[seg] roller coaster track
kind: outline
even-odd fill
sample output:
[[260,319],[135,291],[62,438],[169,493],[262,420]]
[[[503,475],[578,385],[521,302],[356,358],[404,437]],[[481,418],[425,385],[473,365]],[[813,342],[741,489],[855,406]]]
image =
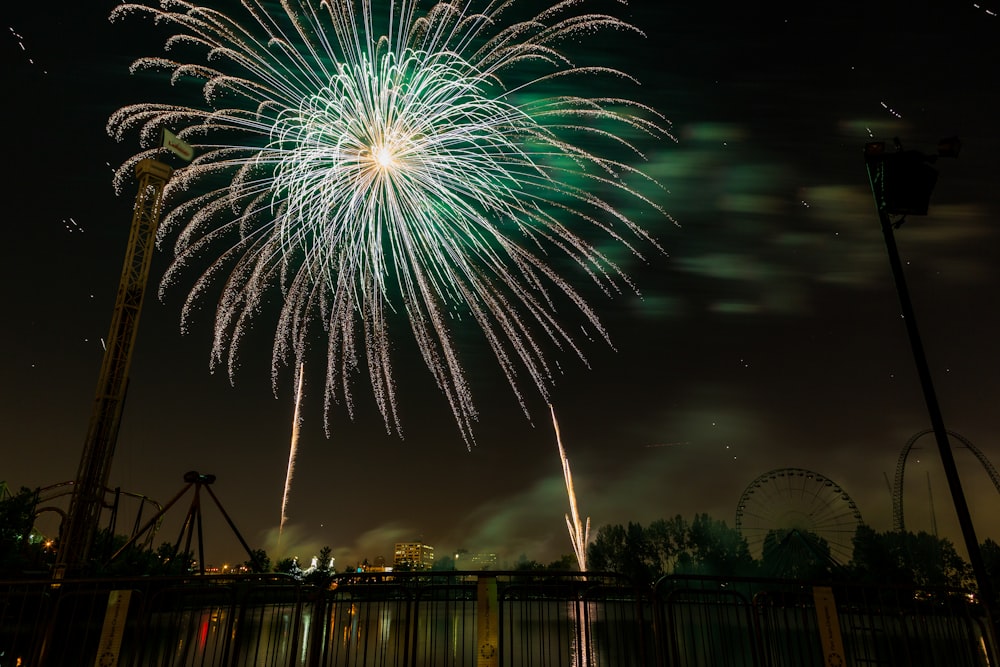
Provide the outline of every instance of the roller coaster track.
[[[933,433],[933,429],[927,429],[917,433],[910,438],[903,448],[897,462],[893,492],[893,522],[894,530],[901,532],[905,530],[903,499],[905,465],[908,456],[916,441],[926,435]],[[971,441],[957,433],[949,430],[947,434],[965,446],[980,462],[996,489],[1000,494],[1000,478],[996,469],[986,456]]]

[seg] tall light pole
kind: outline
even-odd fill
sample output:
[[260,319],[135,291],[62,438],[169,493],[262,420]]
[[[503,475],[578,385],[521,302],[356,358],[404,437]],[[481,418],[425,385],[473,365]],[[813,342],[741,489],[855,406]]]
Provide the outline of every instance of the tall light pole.
[[[906,327],[936,442],[980,596],[989,611],[992,623],[997,602],[991,581],[986,570],[944,422],[934,388],[894,236],[894,230],[902,224],[906,215],[926,215],[931,192],[936,182],[937,172],[931,165],[940,157],[957,157],[960,145],[957,137],[941,140],[936,155],[929,156],[915,151],[904,151],[897,139],[895,152],[887,153],[883,141],[865,144],[865,161],[900,303],[901,313]],[[897,216],[895,223],[891,216]]]

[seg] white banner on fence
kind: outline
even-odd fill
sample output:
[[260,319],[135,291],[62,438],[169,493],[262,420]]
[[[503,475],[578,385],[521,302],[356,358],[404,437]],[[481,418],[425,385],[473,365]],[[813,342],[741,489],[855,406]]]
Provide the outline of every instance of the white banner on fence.
[[95,661],[95,667],[117,667],[120,649],[126,623],[129,604],[132,590],[112,590],[109,594],[108,604],[102,629],[97,655]]
[[813,590],[814,606],[816,612],[824,660],[823,667],[842,667],[846,664],[843,644],[835,600],[832,588],[827,586],[814,586]]
[[478,580],[477,599],[477,644],[478,648],[477,667],[498,667],[499,663],[498,638],[498,602],[497,581],[495,576],[480,576]]

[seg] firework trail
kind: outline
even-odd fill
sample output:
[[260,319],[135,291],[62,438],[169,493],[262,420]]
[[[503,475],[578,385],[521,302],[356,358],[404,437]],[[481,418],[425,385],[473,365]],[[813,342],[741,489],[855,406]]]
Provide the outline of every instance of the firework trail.
[[[608,14],[577,13],[584,2],[561,2],[525,18],[519,1],[455,0],[450,2],[341,0],[243,0],[240,17],[184,0],[161,0],[157,6],[129,2],[113,9],[111,20],[142,13],[171,28],[164,57],[140,57],[131,70],[167,72],[179,98],[196,85],[197,104],[143,102],[120,109],[110,117],[107,131],[119,140],[137,131],[143,148],[115,174],[120,188],[141,159],[163,155],[157,139],[165,127],[193,146],[199,156],[176,172],[166,188],[159,243],[174,237],[174,261],[162,280],[161,294],[191,269],[196,275],[181,314],[184,331],[205,299],[218,292],[211,368],[226,367],[233,381],[240,345],[251,326],[267,313],[277,318],[272,357],[272,383],[276,392],[281,369],[302,364],[312,343],[325,338],[325,420],[329,436],[332,406],[341,404],[353,418],[355,377],[365,372],[388,432],[401,433],[391,355],[397,327],[408,328],[432,377],[450,405],[463,439],[471,447],[477,414],[455,342],[455,332],[470,319],[479,329],[527,416],[522,385],[532,384],[546,400],[557,366],[547,358],[552,347],[587,359],[562,320],[565,309],[582,317],[584,336],[610,339],[595,312],[562,269],[568,258],[575,278],[583,277],[609,296],[632,287],[624,272],[592,238],[607,240],[641,258],[640,245],[663,251],[633,217],[648,214],[661,221],[670,217],[640,190],[657,183],[626,161],[644,160],[635,138],[670,138],[667,120],[648,106],[619,97],[581,96],[567,91],[635,81],[620,71],[602,65],[577,65],[559,48],[609,31],[641,36],[640,30]],[[625,214],[615,202],[629,200],[644,213]]]
[[569,534],[578,563],[579,568],[581,572],[586,572],[586,551],[589,540],[590,518],[587,517],[585,526],[581,521],[578,510],[577,501],[568,459],[561,441],[560,432],[553,405],[549,405],[563,471],[570,507],[570,513],[565,516]]
[[301,420],[301,402],[303,394],[304,366],[299,366],[296,396],[287,468],[282,501],[278,537],[279,543],[287,518],[287,508],[297,451]]

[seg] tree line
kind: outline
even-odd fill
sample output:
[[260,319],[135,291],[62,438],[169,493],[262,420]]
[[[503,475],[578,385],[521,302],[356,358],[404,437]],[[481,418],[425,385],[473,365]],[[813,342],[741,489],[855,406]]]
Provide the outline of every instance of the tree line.
[[[766,577],[801,580],[839,580],[882,585],[974,587],[975,581],[969,564],[960,556],[951,540],[922,532],[877,531],[866,525],[859,526],[852,538],[853,555],[849,563],[838,562],[831,554],[829,543],[818,534],[792,529],[771,531],[765,536],[759,557],[752,554],[746,541],[736,529],[706,514],[697,514],[690,521],[679,515],[669,519],[659,519],[645,526],[638,523],[617,524],[602,526],[588,549],[588,570],[620,573],[640,585],[653,585],[660,578],[671,574],[686,575]],[[989,538],[980,546],[995,588],[1000,582],[1000,545]]]

